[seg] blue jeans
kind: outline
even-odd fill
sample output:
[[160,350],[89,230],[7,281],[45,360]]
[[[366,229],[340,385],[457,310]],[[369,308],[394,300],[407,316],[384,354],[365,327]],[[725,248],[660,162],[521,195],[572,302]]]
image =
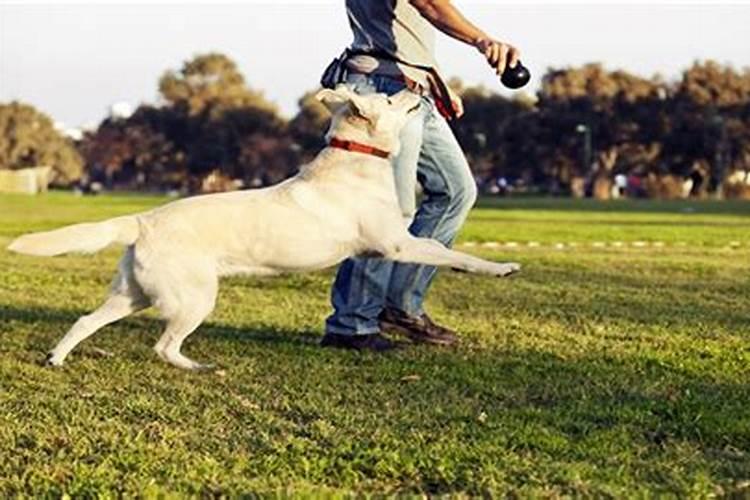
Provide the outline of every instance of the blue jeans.
[[[416,236],[434,238],[447,245],[451,245],[476,199],[476,184],[460,146],[444,118],[440,115],[431,99],[423,98],[419,112],[409,121],[400,134],[401,150],[393,162],[395,181],[400,207],[406,220],[410,221],[409,231]],[[341,263],[334,283],[331,296],[334,312],[326,319],[326,332],[348,335],[369,334],[379,332],[378,316],[384,307],[394,308],[413,316],[420,316],[423,312],[424,297],[436,273],[435,266],[396,263],[387,260],[364,258],[351,258]],[[365,94],[379,92],[391,95],[403,90],[404,84],[392,78],[354,74],[347,77],[347,83],[356,93]],[[420,206],[416,209],[416,181],[421,184],[423,194]]]

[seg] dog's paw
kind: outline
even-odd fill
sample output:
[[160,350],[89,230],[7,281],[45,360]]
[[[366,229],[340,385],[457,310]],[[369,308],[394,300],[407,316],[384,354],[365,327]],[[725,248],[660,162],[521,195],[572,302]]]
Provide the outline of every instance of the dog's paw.
[[520,272],[521,268],[520,264],[516,263],[506,263],[502,264],[499,264],[499,268],[497,274],[498,277],[505,277],[510,276],[519,272]]
[[49,367],[59,367],[63,365],[63,361],[61,360],[56,359],[53,352],[49,352],[44,359],[41,364],[44,366]]

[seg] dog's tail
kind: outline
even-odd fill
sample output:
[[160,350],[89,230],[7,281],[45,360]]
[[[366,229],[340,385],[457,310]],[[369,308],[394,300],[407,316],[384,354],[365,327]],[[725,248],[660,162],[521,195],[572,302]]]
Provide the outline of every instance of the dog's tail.
[[96,223],[85,223],[73,225],[50,231],[24,235],[14,240],[7,248],[11,251],[24,254],[39,256],[53,256],[68,253],[94,253],[113,243],[118,243],[128,245],[135,242],[139,234],[139,224],[136,216],[123,216]]

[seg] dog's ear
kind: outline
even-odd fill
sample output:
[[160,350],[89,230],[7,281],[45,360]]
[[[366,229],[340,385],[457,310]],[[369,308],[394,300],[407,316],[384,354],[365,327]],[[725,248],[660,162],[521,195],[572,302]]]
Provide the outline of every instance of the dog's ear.
[[339,86],[335,89],[323,89],[318,92],[315,97],[325,105],[331,113],[334,113],[343,106],[347,104],[349,101],[348,95],[343,92]]
[[323,89],[316,94],[316,98],[320,100],[333,114],[345,105],[350,104],[354,112],[362,116],[369,116],[367,102],[368,101],[345,85],[340,84],[334,89]]

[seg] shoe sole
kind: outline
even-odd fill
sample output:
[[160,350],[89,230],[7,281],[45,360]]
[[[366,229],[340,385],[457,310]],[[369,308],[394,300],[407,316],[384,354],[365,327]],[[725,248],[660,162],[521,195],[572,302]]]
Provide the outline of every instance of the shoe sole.
[[354,351],[359,352],[369,352],[382,353],[391,351],[399,349],[399,343],[393,342],[390,346],[379,349],[372,348],[372,347],[359,346],[348,345],[340,343],[322,340],[318,344],[319,347],[329,349],[327,348],[346,350]]
[[397,333],[410,339],[416,343],[444,346],[450,346],[455,344],[459,341],[457,339],[451,340],[444,340],[432,338],[422,335],[417,334],[408,328],[397,324],[384,321],[380,321],[381,330]]

